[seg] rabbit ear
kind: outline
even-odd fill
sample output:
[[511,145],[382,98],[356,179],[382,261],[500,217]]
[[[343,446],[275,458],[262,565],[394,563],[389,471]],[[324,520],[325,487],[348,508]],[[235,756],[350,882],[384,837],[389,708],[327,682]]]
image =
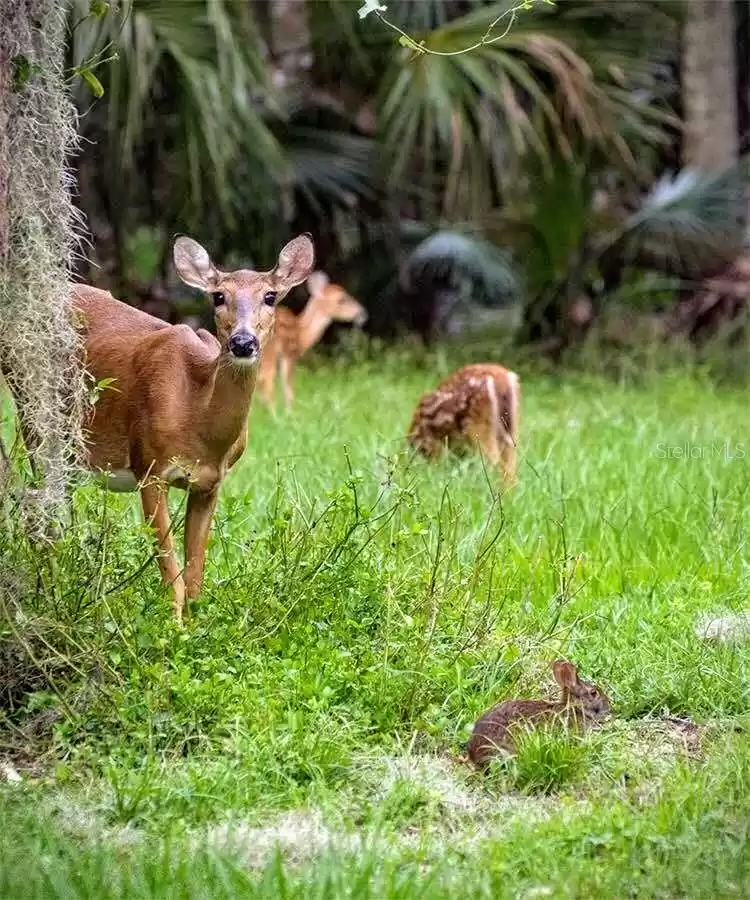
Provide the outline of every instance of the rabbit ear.
[[553,665],[553,672],[555,679],[560,687],[564,690],[570,691],[577,685],[579,680],[576,667],[573,663],[562,660],[557,660]]

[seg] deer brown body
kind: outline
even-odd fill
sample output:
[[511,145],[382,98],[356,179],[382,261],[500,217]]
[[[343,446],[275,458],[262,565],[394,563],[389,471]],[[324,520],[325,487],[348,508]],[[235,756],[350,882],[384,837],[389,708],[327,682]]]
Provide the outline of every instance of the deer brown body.
[[296,315],[286,307],[278,307],[275,334],[265,349],[260,367],[259,388],[264,401],[272,407],[274,400],[275,373],[280,372],[285,405],[290,408],[294,400],[293,387],[294,370],[298,360],[319,341],[326,330],[333,321],[363,323],[368,319],[365,309],[338,284],[332,284],[323,272],[313,272],[307,280],[310,299],[301,314]]
[[[155,529],[160,548],[159,565],[164,582],[172,587],[174,612],[181,619],[186,600],[200,593],[209,531],[221,481],[245,450],[248,416],[263,347],[273,335],[276,302],[308,276],[313,264],[313,246],[308,236],[301,236],[282,248],[276,267],[267,273],[243,270],[227,273],[217,270],[204,249],[190,238],[178,237],[173,255],[179,276],[188,284],[209,293],[214,305],[217,338],[204,330],[194,332],[189,326],[168,324],[120,302],[106,292],[83,285],[75,286],[72,300],[83,330],[86,367],[97,382],[112,381],[100,391],[88,428],[89,464],[115,490],[140,490],[144,516]],[[189,491],[185,529],[185,572],[175,557],[167,499],[169,486]]]
[[418,451],[428,457],[434,457],[441,449],[468,443],[479,447],[492,465],[501,467],[505,479],[509,484],[515,482],[520,392],[518,375],[499,365],[487,363],[469,365],[451,374],[432,392],[422,397],[413,415],[408,435],[409,442]]

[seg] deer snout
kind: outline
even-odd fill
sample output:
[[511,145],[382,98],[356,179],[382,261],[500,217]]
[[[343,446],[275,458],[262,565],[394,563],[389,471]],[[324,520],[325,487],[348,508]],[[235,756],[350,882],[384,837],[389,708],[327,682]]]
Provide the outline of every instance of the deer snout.
[[232,334],[229,339],[227,345],[230,352],[235,358],[246,360],[251,360],[258,356],[260,348],[260,344],[258,339],[255,335],[245,331],[239,331]]

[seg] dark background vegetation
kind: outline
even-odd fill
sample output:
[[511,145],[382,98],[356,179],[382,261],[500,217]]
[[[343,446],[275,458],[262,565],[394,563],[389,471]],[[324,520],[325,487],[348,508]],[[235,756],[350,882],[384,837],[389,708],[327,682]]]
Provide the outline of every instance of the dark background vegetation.
[[[609,329],[604,343],[621,344],[635,311],[649,323],[639,338],[683,335],[700,342],[733,321],[736,336],[747,300],[746,276],[733,263],[742,255],[746,173],[740,160],[748,145],[748,2],[630,2],[626,0],[567,0],[521,12],[505,39],[460,56],[416,55],[374,16],[359,20],[356,3],[337,0],[123,0],[100,19],[88,15],[88,0],[70,7],[69,65],[94,58],[105,96],[94,101],[84,79],[76,87],[84,145],[77,163],[80,197],[94,237],[90,262],[81,264],[81,276],[171,321],[198,310],[175,282],[169,262],[173,233],[188,232],[210,247],[216,259],[268,267],[280,243],[295,231],[312,232],[320,265],[369,307],[369,332],[386,338],[411,329],[427,340],[481,319],[482,310],[508,307],[518,338],[556,356],[580,342],[614,308],[621,325]],[[491,21],[514,4],[476,0],[397,0],[387,5],[390,19],[437,51],[459,50],[481,38]]]

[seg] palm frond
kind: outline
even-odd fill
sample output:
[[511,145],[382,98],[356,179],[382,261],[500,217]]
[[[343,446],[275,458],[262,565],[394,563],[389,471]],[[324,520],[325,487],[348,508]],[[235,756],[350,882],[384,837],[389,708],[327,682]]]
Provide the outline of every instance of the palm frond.
[[657,182],[640,207],[608,241],[602,256],[605,265],[616,258],[627,264],[653,268],[687,278],[695,277],[734,258],[744,241],[742,224],[750,181],[745,163],[716,174],[687,169],[673,176],[665,176]]
[[[122,183],[126,172],[136,166],[144,141],[160,135],[158,154],[176,158],[170,166],[175,175],[190,173],[186,187],[195,209],[207,200],[227,209],[231,208],[232,164],[240,152],[254,159],[259,167],[272,174],[282,171],[283,157],[267,123],[263,99],[272,99],[260,33],[250,14],[250,6],[241,0],[124,0],[118,11],[98,20],[82,15],[88,10],[88,0],[74,0],[70,7],[70,21],[84,20],[72,33],[73,63],[113,48],[118,58],[102,68],[101,79],[105,85],[106,113],[105,131],[111,165]],[[82,121],[84,130],[97,127],[101,119],[96,109]],[[89,99],[79,95],[81,104]]]
[[473,302],[490,307],[498,307],[506,304],[519,293],[519,275],[512,262],[511,255],[476,236],[453,230],[439,230],[420,242],[410,254],[402,265],[399,277],[401,284],[407,289],[416,285],[440,285],[453,289],[459,294],[469,294]]
[[352,207],[359,198],[374,198],[376,191],[374,180],[375,143],[371,139],[339,131],[334,131],[307,126],[289,125],[280,137],[290,168],[295,187],[304,193],[312,204],[316,205],[318,200],[345,207]]
[[[608,157],[625,166],[636,167],[637,146],[666,142],[677,121],[665,106],[653,72],[654,62],[675,51],[677,30],[661,4],[624,3],[627,13],[611,2],[559,3],[559,9],[545,14],[543,6],[519,17],[506,38],[463,54],[457,52],[482,38],[490,22],[514,5],[508,0],[481,7],[432,31],[426,38],[429,48],[451,56],[424,54],[408,62],[409,51],[395,52],[381,91],[379,114],[384,167],[394,182],[418,175],[427,187],[435,188],[441,172],[450,172],[442,213],[463,214],[492,206],[517,167],[515,163],[529,151],[546,160],[553,151],[573,156],[572,145],[580,138],[602,149]],[[596,10],[599,15],[596,41],[587,37]],[[649,14],[653,36],[644,37]]]

